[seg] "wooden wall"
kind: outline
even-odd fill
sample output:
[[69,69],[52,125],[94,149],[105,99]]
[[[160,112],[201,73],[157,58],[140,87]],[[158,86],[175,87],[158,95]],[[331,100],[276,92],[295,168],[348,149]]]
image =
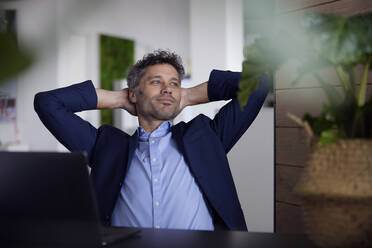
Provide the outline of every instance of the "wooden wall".
[[[296,75],[294,65],[290,63],[277,72],[275,81],[276,105],[275,127],[276,137],[276,144],[275,148],[276,160],[275,164],[276,168],[276,211],[275,230],[279,233],[304,233],[302,218],[301,202],[292,192],[294,186],[305,165],[310,149],[304,131],[291,121],[286,115],[287,111],[302,117],[304,112],[309,112],[313,114],[318,114],[321,110],[322,104],[326,102],[325,96],[315,80],[309,77],[303,79],[303,81],[294,87],[290,84]],[[295,25],[304,12],[316,12],[340,14],[349,16],[364,12],[372,12],[372,0],[276,0],[276,17],[278,22],[290,22]],[[339,85],[335,72],[327,70],[323,70],[322,74],[327,81],[333,84]],[[372,95],[372,74],[370,71],[368,87],[369,95]]]

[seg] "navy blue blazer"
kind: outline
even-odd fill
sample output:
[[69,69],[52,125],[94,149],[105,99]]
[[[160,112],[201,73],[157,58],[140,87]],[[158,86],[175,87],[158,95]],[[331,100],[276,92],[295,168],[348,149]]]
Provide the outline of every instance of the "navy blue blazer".
[[[224,105],[212,120],[203,114],[199,115],[187,123],[181,122],[173,126],[171,130],[174,138],[204,196],[215,223],[221,223],[231,230],[247,230],[245,221],[231,173],[226,155],[255,119],[263,104],[269,89],[267,80],[261,77],[259,88],[250,96],[242,111],[237,100],[236,95],[240,78],[240,73],[236,72],[213,70],[210,75],[208,85],[208,96],[211,101],[232,99],[228,104]],[[108,225],[128,167],[137,144],[136,133],[131,136],[117,128],[107,125],[103,125],[97,129],[88,122],[82,119],[74,113],[81,111],[96,109],[97,105],[97,97],[94,86],[90,80],[85,82],[45,92],[41,92],[35,95],[34,107],[42,122],[57,139],[71,151],[87,151],[91,168],[91,177],[96,196],[101,222]]]

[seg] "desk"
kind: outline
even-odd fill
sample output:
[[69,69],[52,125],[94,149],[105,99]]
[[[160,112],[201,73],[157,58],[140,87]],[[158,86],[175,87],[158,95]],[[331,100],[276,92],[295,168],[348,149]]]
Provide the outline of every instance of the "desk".
[[170,247],[191,248],[206,248],[210,247],[217,248],[236,248],[245,247],[254,248],[258,247],[263,248],[315,248],[316,246],[303,235],[278,234],[268,233],[239,232],[237,231],[218,231],[214,232],[206,231],[193,231],[171,230],[162,230],[144,229],[137,236],[110,247],[117,248],[145,248],[149,247],[154,248],[166,248]]

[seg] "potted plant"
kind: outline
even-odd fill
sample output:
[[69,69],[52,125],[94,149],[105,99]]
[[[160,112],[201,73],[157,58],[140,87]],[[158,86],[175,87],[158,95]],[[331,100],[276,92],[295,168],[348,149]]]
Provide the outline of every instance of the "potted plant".
[[[297,84],[304,75],[311,74],[318,82],[326,94],[328,103],[323,105],[322,113],[317,116],[305,114],[302,119],[289,113],[289,117],[305,129],[311,141],[312,150],[304,171],[295,189],[303,203],[305,228],[308,235],[317,244],[324,247],[372,246],[372,97],[366,99],[367,91],[368,73],[372,67],[372,13],[348,17],[326,14],[319,14],[311,13],[304,16],[302,26],[306,32],[304,39],[290,42],[293,38],[290,34],[281,32],[276,34],[272,37],[264,37],[257,40],[251,45],[245,48],[245,58],[238,97],[241,102],[245,101],[258,84],[258,77],[264,72],[268,73],[271,81],[276,70],[289,59],[296,58],[300,63],[298,70],[299,77],[292,83]],[[341,87],[341,91],[324,80],[318,73],[318,69],[326,67],[332,68],[336,71]],[[356,67],[363,67],[360,83],[356,79]],[[277,43],[286,45],[278,47]]]

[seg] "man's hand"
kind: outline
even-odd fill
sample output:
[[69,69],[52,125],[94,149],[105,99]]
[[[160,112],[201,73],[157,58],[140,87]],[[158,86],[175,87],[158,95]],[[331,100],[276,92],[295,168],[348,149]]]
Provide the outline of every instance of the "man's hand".
[[182,112],[182,111],[185,107],[190,105],[189,102],[188,96],[189,90],[189,88],[181,88],[181,97],[179,109],[179,113]]
[[129,101],[129,90],[127,88],[117,91],[111,91],[100,89],[96,89],[97,99],[97,109],[110,109],[121,108],[127,111],[131,114],[136,116],[137,112],[134,104]]
[[135,116],[137,116],[137,113],[135,104],[130,101],[129,98],[129,89],[127,88],[121,90],[123,95],[123,104],[121,108],[125,110],[131,114]]

